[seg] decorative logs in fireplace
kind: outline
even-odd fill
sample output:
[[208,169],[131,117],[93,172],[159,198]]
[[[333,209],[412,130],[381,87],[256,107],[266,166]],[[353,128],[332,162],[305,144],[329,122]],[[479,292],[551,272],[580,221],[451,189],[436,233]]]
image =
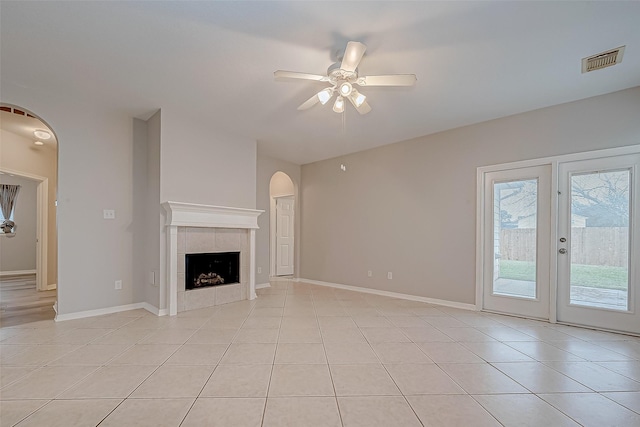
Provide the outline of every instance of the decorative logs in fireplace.
[[224,279],[216,273],[210,272],[208,273],[201,273],[195,280],[195,287],[208,286],[213,286],[217,285],[224,284]]
[[197,289],[209,286],[217,286],[225,284],[240,283],[240,252],[226,252],[222,253],[207,253],[185,254],[185,286],[186,290]]

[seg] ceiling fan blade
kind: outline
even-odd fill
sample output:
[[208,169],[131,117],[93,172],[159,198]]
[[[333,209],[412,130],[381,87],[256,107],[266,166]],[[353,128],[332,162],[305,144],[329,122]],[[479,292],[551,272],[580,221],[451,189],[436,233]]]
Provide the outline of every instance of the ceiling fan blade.
[[296,79],[309,80],[323,82],[329,81],[329,78],[326,76],[304,73],[288,71],[280,70],[274,71],[274,77],[277,79]]
[[359,64],[366,50],[366,45],[359,42],[350,41],[347,45],[342,62],[340,68],[346,71],[355,71]]
[[320,101],[316,93],[314,95],[298,107],[297,110],[305,110],[310,108]]
[[359,106],[358,106],[352,97],[348,97],[349,100],[354,107],[358,112],[359,114],[363,115],[369,113],[372,109],[365,99]]
[[327,103],[332,97],[335,91],[335,87],[330,87],[324,89],[317,93],[298,107],[298,110],[304,110],[310,108],[314,105],[319,102],[323,105]]
[[412,74],[396,74],[394,75],[382,75],[364,76],[357,79],[356,84],[363,86],[411,86],[415,84],[417,80],[416,75]]

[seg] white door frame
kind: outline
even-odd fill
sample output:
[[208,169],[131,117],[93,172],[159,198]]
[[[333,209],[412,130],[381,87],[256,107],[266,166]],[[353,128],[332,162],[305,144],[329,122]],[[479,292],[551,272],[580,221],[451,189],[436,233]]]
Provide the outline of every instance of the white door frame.
[[276,199],[281,198],[289,198],[293,199],[294,213],[294,267],[294,277],[297,273],[296,264],[297,259],[296,254],[297,249],[295,244],[297,239],[296,226],[295,226],[297,219],[296,207],[297,199],[295,193],[294,195],[270,196],[270,213],[269,218],[270,222],[269,226],[270,234],[270,277],[276,277],[277,268],[276,267],[277,259],[276,250],[277,252],[276,235],[276,223],[277,219],[276,206]]
[[[550,225],[551,233],[551,253],[556,254],[559,248],[558,243],[558,168],[560,163],[573,161],[640,153],[640,144],[628,146],[555,156],[481,167],[477,168],[476,233],[476,302],[475,307],[477,311],[482,311],[483,307],[484,283],[484,266],[485,254],[483,241],[485,234],[485,216],[484,212],[485,200],[484,196],[485,178],[486,173],[534,166],[551,165],[551,181],[552,189],[551,208],[552,212]],[[549,323],[557,323],[557,277],[558,269],[557,256],[551,256],[550,261],[550,292]]]
[[37,240],[36,245],[36,288],[40,291],[55,289],[55,284],[50,289],[47,283],[48,241],[48,178],[37,175],[11,169],[0,167],[0,172],[34,180],[38,182],[37,188],[36,205],[36,236]]
[[295,231],[296,216],[295,201],[295,196],[293,195],[274,196],[275,215],[274,238],[274,246],[275,250],[274,257],[274,272],[273,276],[283,277],[289,275],[278,276],[278,246],[277,248],[278,231],[277,204],[278,200],[285,199],[291,200],[291,204],[293,213],[292,224],[293,243],[294,249],[293,251],[291,251],[293,275],[295,274]]
[[[602,329],[640,334],[637,324],[638,306],[637,302],[638,294],[638,250],[640,211],[636,207],[640,186],[640,180],[638,174],[638,167],[640,152],[629,155],[599,157],[582,161],[562,162],[559,168],[559,183],[563,188],[558,188],[564,193],[559,208],[558,215],[564,218],[558,222],[558,235],[567,238],[567,243],[561,245],[568,249],[568,253],[559,257],[558,268],[558,313],[559,321],[566,324],[588,325],[589,323],[598,324]],[[570,221],[572,188],[571,183],[571,173],[619,171],[630,171],[630,196],[628,259],[628,305],[627,310],[621,310],[577,304],[572,304],[570,294],[570,284],[571,248],[573,244],[571,240],[571,225]],[[562,171],[564,176],[560,175]]]
[[[549,283],[551,272],[549,265],[550,259],[554,254],[549,253],[551,232],[550,228],[551,214],[550,202],[552,189],[551,182],[551,168],[549,164],[545,165],[488,172],[484,174],[485,182],[484,195],[491,198],[485,205],[484,215],[484,228],[493,238],[486,236],[484,251],[489,256],[483,268],[490,266],[484,273],[483,283],[488,285],[484,286],[483,301],[483,307],[490,311],[509,313],[516,313],[533,318],[548,320],[550,304],[548,300],[550,296]],[[534,298],[494,293],[493,285],[495,277],[492,273],[495,267],[495,223],[494,219],[495,187],[496,183],[519,181],[536,180],[536,240],[535,255],[536,277],[535,283],[536,293]]]

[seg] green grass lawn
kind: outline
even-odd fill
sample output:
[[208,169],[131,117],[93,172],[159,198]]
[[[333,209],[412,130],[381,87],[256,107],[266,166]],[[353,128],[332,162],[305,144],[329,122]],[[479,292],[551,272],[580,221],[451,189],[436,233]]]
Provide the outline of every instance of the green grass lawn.
[[[608,289],[626,290],[628,285],[628,273],[626,268],[622,267],[599,266],[589,265],[572,265],[571,272],[571,285]],[[500,260],[500,277],[505,279],[535,281],[535,263],[524,261]]]

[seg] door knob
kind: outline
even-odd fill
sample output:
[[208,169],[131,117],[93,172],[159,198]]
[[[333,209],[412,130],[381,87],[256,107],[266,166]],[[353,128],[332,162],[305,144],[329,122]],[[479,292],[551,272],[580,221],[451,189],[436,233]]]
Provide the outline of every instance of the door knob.
[[565,254],[567,253],[567,249],[563,248],[560,248],[558,252],[561,254]]
[[566,242],[566,238],[563,237],[558,240],[563,243]]

